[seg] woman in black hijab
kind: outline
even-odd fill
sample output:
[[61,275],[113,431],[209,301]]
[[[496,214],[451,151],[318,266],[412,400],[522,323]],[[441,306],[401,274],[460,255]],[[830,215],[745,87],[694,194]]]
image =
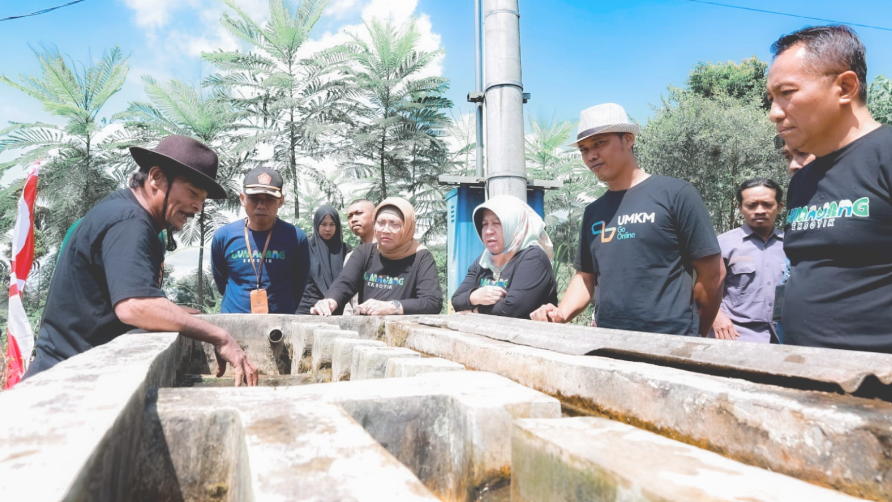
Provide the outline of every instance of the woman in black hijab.
[[[310,257],[310,273],[305,290],[296,314],[308,315],[312,306],[318,301],[324,298],[329,288],[342,270],[346,255],[350,251],[350,247],[343,242],[340,217],[336,209],[329,205],[324,205],[318,208],[314,216],[313,229],[313,236],[309,239]],[[340,315],[343,311],[342,307],[334,315]]]

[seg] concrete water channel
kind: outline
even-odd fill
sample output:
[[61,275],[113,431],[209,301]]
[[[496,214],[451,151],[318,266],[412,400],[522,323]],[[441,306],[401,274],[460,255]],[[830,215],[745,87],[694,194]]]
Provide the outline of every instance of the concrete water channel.
[[892,500],[892,405],[889,401],[892,356],[739,343],[536,323],[474,315],[317,318],[297,316],[211,315],[205,319],[229,329],[263,373],[259,388],[233,388],[230,375],[215,379],[216,363],[210,348],[172,333],[127,334],[0,394],[0,492],[5,500],[259,501],[264,500],[349,501],[658,501],[725,500],[745,501]]

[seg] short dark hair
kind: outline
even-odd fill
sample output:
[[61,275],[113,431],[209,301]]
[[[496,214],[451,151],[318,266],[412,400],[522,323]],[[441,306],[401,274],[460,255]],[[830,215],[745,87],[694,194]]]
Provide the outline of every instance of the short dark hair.
[[358,203],[367,202],[375,206],[375,205],[371,200],[363,198],[357,198],[359,199],[355,199],[348,203],[346,207],[350,207],[351,206]]
[[775,198],[778,203],[782,203],[783,199],[783,189],[773,180],[766,178],[753,178],[742,183],[737,190],[736,197],[738,204],[742,205],[743,197],[742,193],[746,190],[755,187],[762,186],[775,191]]
[[806,48],[806,63],[810,66],[809,70],[820,70],[821,73],[838,74],[848,71],[853,71],[857,76],[860,88],[858,98],[866,104],[868,91],[867,80],[866,49],[855,31],[848,26],[836,25],[827,26],[808,27],[787,35],[782,36],[772,44],[771,51],[775,59],[785,51],[799,44]]

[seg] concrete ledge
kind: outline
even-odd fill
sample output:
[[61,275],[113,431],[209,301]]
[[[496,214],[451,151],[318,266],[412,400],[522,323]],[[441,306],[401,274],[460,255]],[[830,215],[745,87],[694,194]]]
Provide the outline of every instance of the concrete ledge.
[[338,338],[359,338],[358,332],[346,330],[325,328],[314,328],[313,333],[312,358],[312,372],[316,375],[321,369],[331,367],[334,340]]
[[[176,399],[194,407],[201,402],[212,403],[219,410],[232,406],[249,410],[263,410],[291,406],[302,411],[326,403],[339,405],[380,444],[415,474],[441,501],[477,501],[479,489],[492,483],[507,480],[511,469],[511,422],[518,418],[560,418],[560,404],[557,400],[490,373],[465,371],[427,374],[412,378],[370,380],[275,388],[248,388],[159,389],[159,400]],[[338,500],[324,493],[315,500]],[[374,475],[375,469],[367,465],[361,469]],[[285,425],[277,423],[269,429],[274,432]],[[388,500],[384,498],[368,497],[363,500]]]
[[133,470],[138,448],[138,430],[142,421],[145,396],[148,388],[173,384],[178,372],[188,361],[192,343],[174,333],[143,333],[120,336],[111,342],[74,357],[17,385],[14,389],[0,394],[0,490],[4,500],[67,500],[71,501],[126,500],[132,479],[138,476]]
[[246,500],[431,501],[439,500],[404,466],[382,447],[339,406],[317,402],[284,402],[273,392],[255,392],[238,395],[163,389],[147,408],[144,432],[145,451],[154,446],[142,459],[139,470],[142,474],[130,499],[139,501],[170,500]]
[[385,347],[385,343],[377,340],[342,338],[338,338],[333,341],[332,360],[332,369],[331,382],[350,380],[354,349],[358,346]]
[[355,347],[353,354],[353,358],[351,366],[351,380],[377,379],[384,378],[386,367],[388,361],[397,358],[420,358],[420,354],[410,349],[395,347]]
[[701,447],[754,466],[763,467],[856,496],[879,500],[892,500],[892,415],[892,403],[824,393],[794,390],[735,379],[718,377],[647,364],[590,356],[575,356],[497,341],[482,336],[410,324],[388,323],[386,340],[390,346],[401,339],[408,348],[461,363],[470,369],[482,369],[504,376],[529,387],[559,398],[570,405]]
[[437,372],[460,371],[465,369],[463,365],[441,358],[394,358],[387,361],[384,378],[398,377],[413,377],[422,374]]
[[554,420],[528,419],[515,421],[512,439],[511,500],[515,502],[573,502],[630,500],[643,501],[687,502],[692,500],[774,502],[798,500],[815,502],[848,501],[860,500],[779,474],[742,464],[692,446],[687,445],[617,422],[599,418],[571,418]]

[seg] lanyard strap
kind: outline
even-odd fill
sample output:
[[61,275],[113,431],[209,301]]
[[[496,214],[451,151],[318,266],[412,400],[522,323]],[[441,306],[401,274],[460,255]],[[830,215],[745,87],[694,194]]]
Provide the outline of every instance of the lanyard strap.
[[264,261],[273,230],[274,225],[270,228],[263,251],[260,257],[260,261],[259,272],[255,263],[248,233],[248,219],[245,220],[244,232],[249,258],[256,277],[257,285],[257,289],[260,289],[261,278]]

